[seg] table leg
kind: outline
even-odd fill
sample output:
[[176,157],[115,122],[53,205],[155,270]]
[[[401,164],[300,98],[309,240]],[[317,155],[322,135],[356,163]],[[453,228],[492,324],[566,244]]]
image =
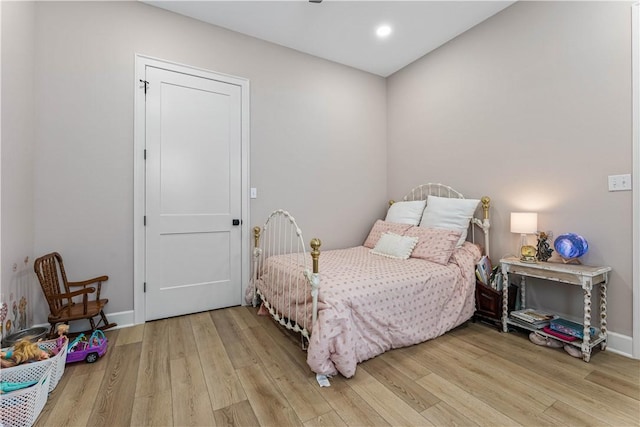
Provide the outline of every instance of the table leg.
[[608,338],[606,314],[606,308],[607,302],[606,298],[607,288],[607,281],[605,277],[605,282],[600,284],[600,313],[601,321],[600,332],[602,337],[603,335],[604,340],[601,344],[601,350],[605,350],[607,346]]
[[502,290],[502,321],[502,329],[504,333],[508,332],[507,320],[508,312],[508,292],[509,284],[508,273],[506,268],[504,264],[502,266],[503,283]]
[[590,283],[583,283],[584,301],[584,309],[583,332],[583,340],[581,348],[583,356],[583,360],[586,362],[589,362],[591,353],[590,343],[591,323],[591,291],[592,287]]

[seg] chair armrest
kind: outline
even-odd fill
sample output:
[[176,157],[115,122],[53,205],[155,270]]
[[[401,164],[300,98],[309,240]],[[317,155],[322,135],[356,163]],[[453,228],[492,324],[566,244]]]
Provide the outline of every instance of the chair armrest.
[[76,296],[84,294],[89,294],[95,292],[96,288],[92,287],[87,287],[89,288],[84,288],[79,290],[67,293],[62,293],[53,297],[53,298],[58,299],[69,299]]
[[104,275],[98,277],[79,282],[67,282],[68,287],[74,287],[85,286],[90,284],[97,283],[97,290],[96,299],[98,300],[100,299],[101,287],[103,281],[107,281],[108,280],[108,276]]
[[85,286],[89,284],[102,282],[108,280],[108,276],[104,275],[98,277],[79,282],[67,282],[68,286],[72,287]]

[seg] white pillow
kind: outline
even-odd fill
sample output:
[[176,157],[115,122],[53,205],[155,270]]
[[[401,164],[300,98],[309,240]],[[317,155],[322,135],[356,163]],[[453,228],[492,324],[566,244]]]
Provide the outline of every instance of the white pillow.
[[418,237],[401,236],[393,233],[383,233],[374,248],[369,251],[372,253],[396,259],[408,259],[410,256],[419,239]]
[[426,204],[426,200],[421,200],[417,201],[408,201],[394,202],[389,208],[385,220],[387,222],[417,225],[419,224]]
[[460,231],[462,234],[456,246],[460,248],[466,239],[470,220],[471,220],[480,201],[475,199],[446,198],[428,195],[427,204],[419,227],[427,227]]

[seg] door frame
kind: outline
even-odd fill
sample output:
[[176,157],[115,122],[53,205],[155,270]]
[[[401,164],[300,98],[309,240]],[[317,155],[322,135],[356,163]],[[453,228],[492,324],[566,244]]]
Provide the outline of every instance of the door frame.
[[633,164],[632,185],[633,201],[632,216],[633,220],[632,237],[633,244],[632,253],[632,263],[633,267],[632,282],[633,307],[632,316],[632,357],[640,360],[640,2],[636,2],[631,6],[632,16],[632,113],[632,148]]
[[250,141],[250,88],[248,79],[224,74],[200,68],[135,53],[134,105],[134,193],[133,232],[134,236],[133,273],[134,324],[141,324],[145,322],[145,294],[144,290],[146,253],[145,244],[146,240],[144,223],[146,188],[146,172],[144,155],[145,145],[145,95],[144,88],[140,81],[144,79],[146,66],[152,66],[170,71],[182,73],[235,85],[240,87],[241,91],[241,237],[241,301],[245,302],[243,297],[249,281],[250,266],[249,229],[250,220],[249,203],[249,197],[250,157],[249,153]]

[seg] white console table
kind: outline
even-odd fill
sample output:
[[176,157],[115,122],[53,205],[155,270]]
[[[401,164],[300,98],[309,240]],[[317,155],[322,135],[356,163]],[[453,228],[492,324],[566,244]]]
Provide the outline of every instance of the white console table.
[[[508,295],[509,275],[514,274],[520,276],[521,308],[526,308],[526,278],[536,278],[571,285],[580,286],[583,291],[584,306],[583,321],[583,341],[564,341],[568,344],[581,348],[584,362],[589,362],[592,348],[599,344],[604,351],[607,344],[606,309],[606,294],[608,282],[608,274],[612,267],[597,267],[581,265],[553,263],[544,262],[532,263],[521,262],[518,258],[506,258],[500,260],[502,273],[504,278],[503,295],[502,329],[506,333],[510,324],[533,331],[537,331],[541,334],[555,339],[559,339],[533,327],[528,327],[510,320],[508,310]],[[592,337],[590,332],[591,324],[591,295],[593,287],[599,285],[600,289],[600,328],[596,336]]]

